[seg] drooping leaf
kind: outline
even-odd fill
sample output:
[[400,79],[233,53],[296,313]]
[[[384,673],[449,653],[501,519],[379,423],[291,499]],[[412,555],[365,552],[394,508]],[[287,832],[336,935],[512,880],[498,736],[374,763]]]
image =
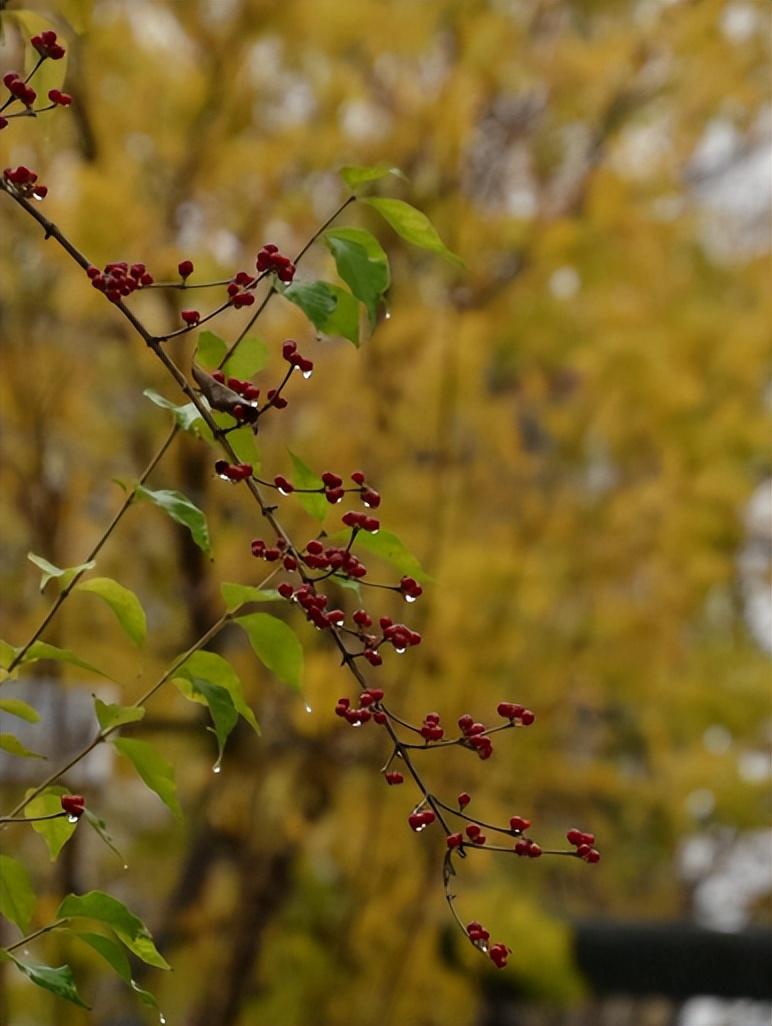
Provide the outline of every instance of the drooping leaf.
[[205,330],[199,333],[197,349],[195,356],[196,361],[207,370],[216,369],[227,352],[228,347],[225,341],[215,333],[209,330]]
[[7,752],[12,755],[20,757],[41,759],[45,759],[46,757],[29,749],[13,735],[9,733],[0,733],[0,749]]
[[20,664],[24,664],[46,660],[50,660],[69,663],[111,680],[108,675],[91,664],[83,660],[70,650],[61,648],[42,641],[36,641],[29,648],[22,659]]
[[425,214],[404,201],[391,198],[370,197],[361,201],[376,210],[399,235],[408,242],[418,247],[437,253],[456,266],[465,267],[464,263],[457,255],[447,248],[429,219]]
[[242,379],[250,379],[266,367],[268,360],[269,352],[267,343],[261,338],[257,336],[250,336],[241,341],[235,351],[224,364],[222,369],[226,376],[236,377]]
[[[312,489],[323,488],[323,482],[300,458],[290,450],[288,450],[293,464],[293,474],[292,481],[295,488]],[[305,511],[314,518],[320,521],[324,520],[329,509],[329,504],[323,494],[310,494],[296,493],[298,500]]]
[[23,974],[38,986],[53,993],[59,997],[83,1008],[91,1008],[82,999],[77,991],[72,971],[67,964],[56,968],[42,965],[23,962],[11,953],[3,952]]
[[367,166],[357,165],[349,165],[341,168],[339,174],[349,188],[355,193],[361,185],[379,180],[390,175],[405,179],[403,172],[398,168],[385,163],[381,163],[374,165]]
[[130,760],[148,788],[155,792],[178,820],[182,820],[182,811],[177,798],[174,767],[159,753],[155,747],[147,742],[135,739],[115,738],[112,743],[118,751]]
[[62,587],[66,587],[77,573],[91,569],[97,564],[92,560],[79,565],[66,568],[60,568],[54,565],[44,558],[32,552],[27,552],[27,559],[43,571],[39,588],[40,592],[43,592],[48,582],[53,579],[58,579]]
[[302,646],[294,630],[281,620],[267,613],[252,613],[235,620],[246,632],[251,645],[261,662],[277,676],[280,680],[296,689],[300,689],[303,666],[303,653]]
[[94,813],[90,809],[86,808],[83,814],[84,818],[94,830],[107,847],[109,847],[120,860],[124,862],[123,856],[115,845],[104,820],[99,817]]
[[136,984],[131,975],[131,966],[123,948],[109,937],[99,934],[71,929],[63,931],[88,945],[104,959],[124,982],[130,986],[145,1004],[157,1008],[158,1004],[154,995]]
[[211,436],[209,429],[192,402],[181,405],[175,404],[151,389],[145,389],[142,393],[156,405],[173,413],[175,421],[180,428],[199,437],[206,438]]
[[168,970],[170,966],[157,950],[153,942],[152,936],[142,920],[134,914],[121,902],[112,896],[96,889],[82,895],[71,894],[64,898],[56,913],[57,918],[87,918],[104,924],[111,928],[122,943],[134,954],[148,964],[155,967]]
[[180,678],[177,683],[189,685],[194,695],[201,695],[208,706],[213,725],[213,732],[216,736],[218,747],[218,757],[215,765],[219,766],[222,759],[225,744],[228,737],[238,721],[239,714],[234,705],[229,691],[195,676],[189,681]]
[[249,602],[262,602],[285,601],[276,589],[265,589],[254,586],[228,582],[223,582],[220,586],[221,594],[226,605],[227,611],[232,611]]
[[143,607],[134,592],[108,577],[97,577],[81,582],[75,586],[75,590],[97,595],[112,609],[125,632],[137,646],[141,646],[145,639],[147,632],[146,616]]
[[202,511],[197,507],[182,493],[172,490],[161,490],[153,491],[138,484],[136,488],[136,494],[139,499],[150,502],[167,513],[173,520],[187,528],[197,546],[208,555],[211,555],[211,545],[207,521]]
[[375,323],[380,300],[390,284],[390,270],[387,256],[377,240],[372,234],[362,229],[354,228],[329,229],[325,234],[324,238],[335,260],[337,272],[350,288],[352,293],[364,304],[367,310],[371,326]]
[[[361,530],[357,535],[354,547],[361,547],[392,565],[404,575],[411,576],[421,582],[432,580],[421,565],[418,559],[409,551],[401,540],[394,533],[381,528],[376,535]],[[328,537],[331,544],[345,542],[350,536],[349,532],[342,531]]]
[[216,653],[205,651],[199,651],[192,654],[178,670],[177,675],[190,681],[196,677],[225,689],[230,694],[234,707],[259,736],[260,730],[254,714],[245,701],[242,682],[229,662],[223,657]]
[[23,865],[10,856],[0,853],[0,913],[7,919],[16,924],[24,934],[28,931],[36,904],[36,897],[29,874]]
[[141,707],[128,706],[106,703],[95,696],[94,701],[96,717],[102,730],[107,731],[123,725],[141,720],[145,714],[145,709]]
[[338,286],[329,285],[329,288],[336,298],[336,307],[323,326],[322,330],[325,334],[342,336],[352,342],[355,346],[359,347],[359,331],[360,307],[355,297],[348,291]]
[[0,711],[19,718],[31,723],[39,722],[41,716],[32,706],[20,699],[16,698],[7,698],[5,699],[0,699]]
[[48,847],[51,861],[55,860],[64,845],[70,838],[77,827],[77,822],[70,822],[66,816],[42,821],[35,821],[36,817],[51,815],[62,812],[60,796],[67,793],[63,787],[54,786],[48,788],[42,793],[31,800],[24,810],[24,815],[31,820],[30,824],[35,832],[41,836]]
[[321,331],[326,331],[325,327],[336,308],[337,298],[331,286],[325,282],[315,282],[311,283],[293,283],[282,290],[282,294],[291,302],[300,308],[314,325]]

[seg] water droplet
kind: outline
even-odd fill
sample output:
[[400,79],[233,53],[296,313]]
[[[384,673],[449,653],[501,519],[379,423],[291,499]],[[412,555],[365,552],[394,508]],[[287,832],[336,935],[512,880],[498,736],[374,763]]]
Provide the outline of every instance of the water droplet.
[[388,308],[385,312],[384,316],[384,320],[390,320],[391,318],[391,314]]
[[123,866],[123,870],[126,871],[130,868],[129,867],[127,863],[124,863]]
[[363,505],[367,508],[373,508],[371,504],[372,503],[370,503],[364,499],[363,500]]
[[413,595],[409,595],[405,594],[404,597],[405,602],[411,604],[417,601],[417,596]]
[[395,647],[395,652],[400,655],[403,654],[406,650],[406,648]]
[[280,487],[278,489],[279,493],[283,496],[287,496],[292,493]]
[[313,373],[313,370],[306,370],[308,371],[303,371],[302,374],[303,378],[307,380],[311,378]]
[[167,1023],[167,1019],[163,1013],[159,1013],[159,1023],[163,1026]]
[[488,944],[484,941],[480,941],[477,945],[482,952],[486,954],[488,953]]
[[312,714],[313,710],[311,706],[307,703],[306,702],[304,706],[306,714]]
[[212,771],[215,774],[220,774],[221,772],[221,766],[219,762],[213,766]]
[[423,832],[426,828],[427,824],[421,824],[415,828],[415,832]]
[[79,817],[76,815],[71,814],[67,816],[67,821],[72,824],[78,823]]

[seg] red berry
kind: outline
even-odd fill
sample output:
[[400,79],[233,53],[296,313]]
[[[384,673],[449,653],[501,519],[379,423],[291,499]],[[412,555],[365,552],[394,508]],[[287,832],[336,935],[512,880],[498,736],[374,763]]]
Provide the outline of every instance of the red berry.
[[292,585],[288,582],[283,582],[278,586],[277,590],[280,595],[286,599],[291,599],[294,593],[294,589]]
[[530,820],[520,816],[513,816],[510,820],[510,829],[515,832],[521,833],[527,830],[531,827],[531,822]]
[[530,709],[524,709],[520,716],[520,719],[523,726],[528,726],[532,724],[535,720],[535,715]]
[[194,265],[192,261],[188,259],[181,261],[178,265],[178,273],[183,280],[187,279],[194,271]]
[[461,833],[453,833],[455,834],[448,835],[446,839],[447,846],[449,849],[460,848],[463,844],[463,837]]
[[403,783],[404,779],[403,775],[397,771],[390,771],[385,774],[386,781],[390,785],[397,785]]
[[471,800],[471,797],[467,792],[463,792],[458,795],[457,800],[459,807],[463,808],[467,806]]
[[359,485],[363,485],[365,481],[365,476],[364,472],[360,471],[356,471],[351,474],[351,480],[355,483]]
[[183,310],[181,313],[181,317],[186,324],[191,325],[197,324],[200,320],[200,313],[195,310]]
[[86,804],[84,796],[79,795],[62,795],[60,801],[62,810],[70,816],[79,818],[84,813]]
[[589,863],[594,864],[599,862],[601,857],[599,851],[593,848],[588,853],[584,859]]

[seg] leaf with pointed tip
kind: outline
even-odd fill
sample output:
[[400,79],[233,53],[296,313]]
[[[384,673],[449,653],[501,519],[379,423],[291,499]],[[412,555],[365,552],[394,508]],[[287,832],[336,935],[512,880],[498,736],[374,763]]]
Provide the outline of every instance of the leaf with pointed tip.
[[37,723],[40,719],[40,715],[34,708],[22,700],[17,698],[9,698],[5,699],[0,699],[0,712],[4,712],[24,720],[31,723]]
[[171,412],[177,425],[184,430],[198,437],[211,439],[211,432],[193,403],[178,405],[173,403],[151,389],[145,389],[142,393],[156,405]]
[[376,210],[399,235],[408,242],[416,246],[436,253],[458,267],[465,267],[464,262],[444,244],[428,217],[416,208],[399,199],[371,197],[361,201]]
[[130,760],[148,788],[155,792],[178,820],[182,821],[182,811],[177,798],[174,767],[149,743],[141,740],[122,738],[114,738],[111,742],[118,751]]
[[34,983],[38,986],[53,993],[59,997],[69,1001],[83,1008],[90,1009],[77,992],[72,971],[69,966],[65,965],[56,968],[47,966],[23,962],[11,953],[6,951],[2,954],[11,960],[18,969]]
[[108,679],[112,679],[105,673],[89,663],[83,660],[70,650],[60,648],[42,641],[36,641],[29,648],[21,660],[21,664],[25,664],[45,660],[50,660],[69,663]]
[[259,726],[251,709],[247,704],[244,695],[242,682],[229,662],[223,657],[216,653],[205,651],[199,651],[192,654],[179,669],[176,674],[192,682],[194,676],[223,688],[230,694],[234,707],[258,735],[260,734]]
[[122,902],[110,895],[96,889],[82,895],[70,894],[63,899],[56,913],[57,918],[87,918],[104,924],[112,929],[121,942],[134,954],[148,964],[158,968],[169,970],[170,966],[157,950],[153,942],[152,936],[142,920],[131,912]]
[[59,568],[44,558],[32,552],[27,552],[27,559],[43,571],[39,588],[41,594],[50,580],[58,579],[62,587],[66,587],[77,574],[91,569],[97,564],[92,560],[79,565],[66,568]]
[[302,646],[295,632],[286,623],[267,613],[252,613],[234,620],[244,629],[254,651],[262,663],[275,674],[280,680],[296,689],[300,690],[303,665],[303,653]]
[[188,529],[196,545],[209,556],[212,552],[207,521],[202,511],[197,507],[182,493],[172,490],[161,490],[153,491],[138,484],[135,493],[140,500],[148,501],[164,511],[175,521]]
[[46,759],[46,757],[27,748],[13,735],[9,733],[0,733],[0,749],[7,752],[12,755],[27,758]]
[[94,814],[89,808],[84,809],[84,816],[86,820],[102,840],[114,853],[123,863],[124,859],[122,854],[116,847],[108,830],[105,821]]
[[285,601],[276,589],[264,589],[259,587],[227,582],[222,582],[220,588],[222,597],[229,612],[234,610],[249,602],[262,602]]
[[101,956],[114,970],[121,979],[130,986],[145,1004],[158,1008],[157,1000],[152,993],[138,986],[131,976],[131,967],[127,956],[121,946],[109,937],[102,934],[78,931],[77,929],[68,929],[64,932],[85,943]]
[[141,720],[145,714],[145,709],[141,707],[129,706],[122,706],[115,704],[106,703],[94,695],[95,713],[100,726],[103,731],[111,730],[123,725]]
[[367,309],[371,327],[375,324],[379,304],[383,295],[390,285],[390,273],[388,259],[380,244],[372,234],[362,229],[354,228],[329,229],[323,236],[335,260],[338,274]]
[[0,914],[18,926],[22,933],[26,933],[32,920],[36,902],[36,896],[28,873],[25,867],[11,856],[0,854]]
[[228,348],[225,341],[215,333],[209,330],[204,330],[199,335],[195,358],[205,369],[210,371],[217,368],[220,362],[226,354]]
[[[295,488],[308,489],[324,488],[323,482],[298,456],[288,449],[293,465],[293,483]],[[329,504],[323,494],[296,493],[298,500],[305,511],[314,518],[320,521],[324,520],[329,509]]]
[[234,705],[230,693],[225,688],[210,683],[198,677],[193,676],[190,681],[180,678],[176,682],[179,686],[183,684],[188,686],[192,689],[193,695],[201,695],[208,707],[213,725],[213,732],[217,740],[218,748],[218,756],[215,766],[219,766],[223,756],[224,747],[228,737],[238,721],[239,714]]
[[143,607],[134,592],[109,577],[95,577],[77,584],[74,590],[97,595],[112,609],[120,624],[128,636],[138,647],[142,645],[147,633],[147,622]]
[[51,861],[55,861],[59,853],[77,828],[77,822],[71,823],[67,816],[46,820],[36,820],[37,817],[48,816],[62,812],[61,801],[61,796],[68,793],[64,787],[54,786],[48,788],[29,802],[24,810],[24,815],[30,820],[30,824],[34,831],[42,837],[49,850]]
[[376,181],[390,175],[405,179],[403,172],[398,168],[385,163],[380,163],[375,165],[366,166],[358,165],[348,165],[341,168],[339,174],[349,188],[354,192],[362,185]]

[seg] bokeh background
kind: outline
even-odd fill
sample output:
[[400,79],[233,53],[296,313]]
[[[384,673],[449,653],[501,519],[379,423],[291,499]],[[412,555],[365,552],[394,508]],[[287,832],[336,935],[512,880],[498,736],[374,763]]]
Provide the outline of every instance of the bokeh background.
[[[596,867],[561,859],[476,858],[457,881],[461,917],[481,919],[515,949],[508,970],[498,974],[467,945],[446,914],[440,872],[443,838],[408,830],[409,788],[386,788],[377,770],[387,752],[379,732],[344,728],[331,707],[350,688],[326,640],[296,621],[306,649],[305,689],[311,712],[257,664],[237,632],[218,641],[243,678],[264,735],[236,732],[219,777],[211,773],[216,749],[195,706],[162,691],[135,735],[152,741],[175,763],[186,822],[180,828],[138,780],[104,753],[67,780],[108,822],[129,868],[80,829],[54,866],[37,835],[4,834],[40,883],[42,924],[67,890],[109,889],[145,917],[176,971],[143,974],[171,1025],[216,1026],[769,1026],[768,992],[715,993],[712,940],[768,950],[770,901],[770,535],[772,484],[769,443],[770,5],[759,0],[96,0],[24,5],[26,21],[3,17],[2,70],[21,66],[24,32],[44,16],[68,39],[71,112],[13,124],[0,138],[3,166],[30,163],[51,189],[44,208],[95,262],[143,260],[161,278],[190,256],[202,276],[228,277],[269,240],[295,252],[345,196],[338,167],[387,161],[407,174],[384,189],[426,210],[467,271],[405,246],[365,208],[347,211],[346,222],[375,230],[393,261],[389,314],[359,351],[341,339],[318,339],[296,310],[274,300],[260,324],[278,369],[278,342],[293,333],[317,363],[314,377],[261,435],[264,467],[289,472],[288,445],[315,468],[365,469],[383,494],[382,519],[416,553],[435,580],[408,616],[425,643],[381,670],[397,708],[414,721],[435,708],[450,722],[467,710],[488,719],[501,698],[522,702],[538,713],[532,730],[504,736],[487,764],[460,750],[426,758],[426,774],[439,793],[473,792],[480,817],[531,816],[539,838],[557,846],[571,824],[596,831],[604,860]],[[119,480],[136,477],[168,429],[164,413],[141,396],[148,386],[181,401],[149,353],[55,246],[7,200],[0,211],[3,638],[23,642],[48,608],[27,550],[63,566],[79,563],[120,502]],[[45,636],[112,672],[120,690],[45,663],[36,677],[7,687],[47,711],[30,747],[55,752],[90,728],[90,692],[128,703],[220,614],[219,580],[259,581],[262,568],[247,555],[260,526],[246,497],[215,479],[207,446],[184,437],[154,471],[151,486],[182,489],[206,510],[216,546],[212,564],[156,509],[134,508],[101,554],[98,568],[136,590],[148,610],[152,636],[139,659],[105,610],[74,596]],[[35,950],[51,964],[70,961],[95,1012],[88,1017],[3,971],[0,1020],[16,1026],[135,1026],[154,1018],[75,944],[52,937]],[[177,326],[180,296],[138,296],[135,309],[161,332]],[[0,765],[4,807],[40,777],[37,765],[8,757]],[[709,947],[679,991],[656,958],[683,965],[698,942]],[[313,248],[299,277],[335,279],[327,249]],[[300,536],[315,527],[288,499],[281,514]],[[612,974],[610,951],[625,952],[622,983]],[[245,318],[234,313],[219,326],[231,338]],[[171,350],[185,365],[190,339]]]

